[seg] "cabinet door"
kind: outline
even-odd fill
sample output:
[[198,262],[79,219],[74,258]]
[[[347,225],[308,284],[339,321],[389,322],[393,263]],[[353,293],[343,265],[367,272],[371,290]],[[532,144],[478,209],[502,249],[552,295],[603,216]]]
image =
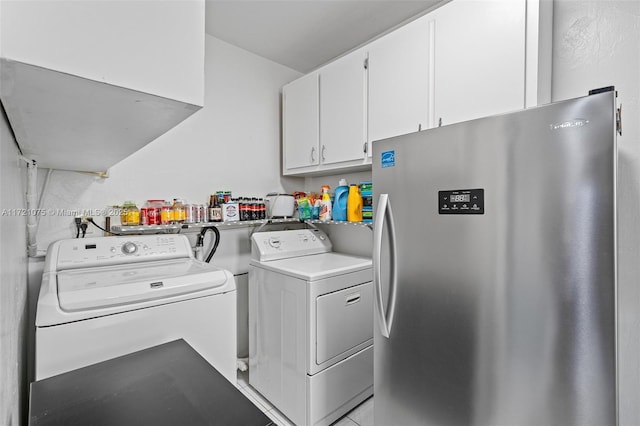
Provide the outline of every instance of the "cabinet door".
[[297,168],[318,165],[320,156],[318,151],[319,141],[319,82],[317,73],[312,73],[294,81],[283,87],[283,174]]
[[372,141],[417,131],[420,126],[425,127],[428,116],[428,91],[429,37],[427,21],[421,18],[369,44],[368,127],[368,140]]
[[434,60],[435,64],[434,105],[430,122],[436,126],[440,121],[444,125],[524,108],[525,84],[525,34],[526,0],[466,0],[450,2],[428,15],[431,25],[435,22],[435,44]]
[[366,73],[365,65],[366,55],[365,51],[356,51],[331,63],[320,70],[320,156],[322,164],[332,164],[363,159],[366,140]]

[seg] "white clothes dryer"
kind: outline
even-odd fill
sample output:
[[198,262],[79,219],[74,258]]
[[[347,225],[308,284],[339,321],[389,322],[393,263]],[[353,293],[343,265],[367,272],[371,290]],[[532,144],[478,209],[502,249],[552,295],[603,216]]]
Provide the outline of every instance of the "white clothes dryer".
[[372,264],[370,259],[330,252],[332,247],[326,234],[316,228],[275,232],[254,233],[252,237],[252,258],[249,271],[249,384],[259,392],[296,425],[329,425],[373,394],[373,303]]
[[48,377],[177,339],[182,338],[232,383],[236,384],[236,288],[232,273],[195,259],[186,235],[164,235],[121,236],[62,240],[52,244],[48,249],[36,313],[36,379],[40,380]]

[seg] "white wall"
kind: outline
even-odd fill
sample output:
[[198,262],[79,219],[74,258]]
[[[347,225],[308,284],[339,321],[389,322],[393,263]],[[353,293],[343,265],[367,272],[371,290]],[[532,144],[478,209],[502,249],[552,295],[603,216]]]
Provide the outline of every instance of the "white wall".
[[[209,195],[217,190],[231,190],[234,195],[263,196],[271,191],[291,191],[303,188],[305,180],[298,178],[281,178],[280,173],[280,89],[282,85],[300,76],[298,72],[245,51],[207,35],[205,46],[205,104],[204,108],[150,144],[111,168],[107,179],[81,173],[53,171],[41,207],[49,209],[102,209],[109,205],[121,204],[126,200],[133,200],[140,206],[145,200],[157,198],[166,199],[183,198],[192,203],[206,203]],[[42,218],[38,235],[39,250],[44,250],[53,241],[74,236],[72,216],[57,215]],[[105,217],[95,217],[98,223],[103,222]]]
[[26,164],[18,160],[19,154],[3,110],[0,105],[0,209],[2,213],[0,217],[0,424],[9,426],[21,424],[21,413],[26,403],[26,334],[27,312],[26,308],[27,290],[26,223],[26,217],[10,209],[25,209],[26,175]]
[[553,80],[552,97],[554,101],[586,95],[588,90],[600,87],[614,85],[618,91],[623,110],[623,136],[618,138],[619,150],[618,197],[619,257],[618,261],[619,341],[619,386],[620,408],[619,425],[640,425],[640,278],[640,47],[640,1],[597,1],[555,0],[554,6],[553,67]]

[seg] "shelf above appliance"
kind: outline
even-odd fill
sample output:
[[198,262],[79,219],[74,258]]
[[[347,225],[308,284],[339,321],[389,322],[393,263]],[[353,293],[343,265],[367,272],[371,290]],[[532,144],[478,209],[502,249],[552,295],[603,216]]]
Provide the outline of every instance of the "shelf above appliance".
[[36,161],[40,167],[64,170],[104,173],[112,166],[154,140],[199,110],[199,106],[56,71],[3,58],[0,61],[0,97],[23,155]]
[[304,223],[314,226],[315,225],[333,225],[354,226],[365,227],[373,230],[373,222],[360,222],[338,221],[334,221],[332,220],[328,221],[324,221],[313,219],[315,220],[305,220]]
[[110,229],[112,233],[120,235],[159,234],[168,233],[193,232],[197,232],[206,227],[215,227],[219,229],[224,229],[245,228],[273,224],[302,223],[296,218],[281,218],[277,219],[272,219],[243,221],[212,222],[196,223],[175,224],[165,225],[149,225],[131,226],[113,225]]

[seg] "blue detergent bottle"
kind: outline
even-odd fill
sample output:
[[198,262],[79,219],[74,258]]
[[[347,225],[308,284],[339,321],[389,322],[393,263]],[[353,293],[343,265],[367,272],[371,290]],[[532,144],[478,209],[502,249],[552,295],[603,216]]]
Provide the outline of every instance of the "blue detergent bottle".
[[345,179],[341,179],[339,182],[339,186],[335,188],[334,195],[334,200],[332,212],[333,220],[338,221],[347,221],[347,202],[349,187]]

